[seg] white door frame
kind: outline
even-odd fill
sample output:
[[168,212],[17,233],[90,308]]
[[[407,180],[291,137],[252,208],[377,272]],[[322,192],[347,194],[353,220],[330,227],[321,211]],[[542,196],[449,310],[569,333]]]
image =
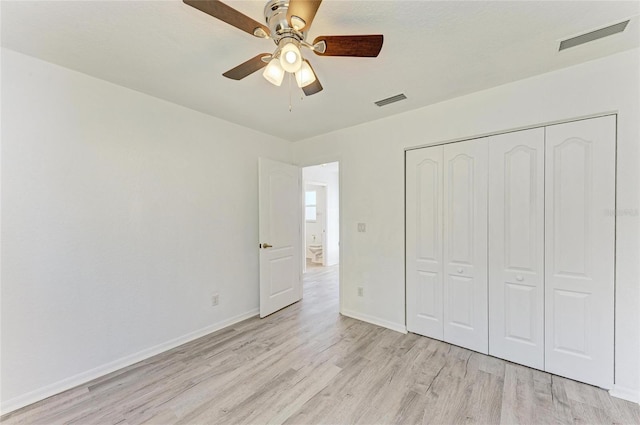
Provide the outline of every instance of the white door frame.
[[[342,166],[342,161],[340,156],[330,156],[319,159],[315,159],[299,163],[298,165],[301,169],[308,167],[316,166],[324,164],[337,162],[339,169],[338,175],[339,205],[338,213],[339,215],[339,297],[339,313],[342,314],[343,310],[343,257],[343,251],[341,241],[343,237],[345,227],[343,221],[343,189]],[[305,253],[306,258],[306,246],[304,238],[302,238],[301,252]],[[304,206],[303,204],[302,223],[303,227],[305,223],[304,216]],[[302,190],[304,191],[304,175],[303,178],[303,186]]]
[[[322,266],[327,266],[327,254],[326,231],[328,224],[328,210],[327,206],[328,200],[328,185],[329,184],[312,180],[304,180],[304,175],[302,176],[303,192],[306,192],[306,185],[315,186],[319,186],[324,188],[324,210],[321,222],[321,226],[323,233],[321,236],[321,244],[323,248],[323,257]],[[303,257],[303,273],[306,273],[306,226],[307,222],[305,217],[303,217],[304,228],[303,237],[303,244],[305,248]],[[308,167],[300,167],[303,169]],[[317,208],[317,200],[316,202],[316,210]]]

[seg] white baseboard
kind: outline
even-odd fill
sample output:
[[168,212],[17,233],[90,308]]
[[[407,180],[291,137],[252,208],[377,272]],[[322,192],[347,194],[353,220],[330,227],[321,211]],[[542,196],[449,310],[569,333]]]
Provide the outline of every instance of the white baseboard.
[[206,327],[173,339],[161,344],[146,349],[70,377],[27,393],[2,402],[0,409],[2,415],[13,411],[88,382],[92,380],[136,363],[184,344],[242,321],[256,316],[260,312],[257,308],[247,312],[230,318]]
[[614,385],[612,389],[609,390],[609,394],[614,397],[640,404],[640,390],[623,387],[618,385]]
[[400,333],[407,334],[407,330],[405,324],[399,324],[382,319],[362,313],[357,312],[345,309],[343,309],[341,313],[342,315],[369,323],[389,329]]

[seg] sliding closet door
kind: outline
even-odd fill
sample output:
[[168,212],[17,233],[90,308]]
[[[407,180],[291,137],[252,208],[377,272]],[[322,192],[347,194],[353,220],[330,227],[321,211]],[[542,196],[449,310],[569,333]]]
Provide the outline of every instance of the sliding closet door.
[[544,369],[544,127],[494,136],[489,139],[489,333],[489,354],[538,369]]
[[483,353],[488,353],[487,282],[487,158],[487,138],[465,141],[444,146],[444,340]]
[[442,276],[443,268],[442,257],[443,253],[442,230],[443,146],[409,151],[406,154],[406,287],[407,329],[412,332],[442,340],[443,336],[443,287]]
[[546,371],[610,389],[613,383],[614,311],[614,264],[615,152],[616,116],[598,118],[551,126],[546,128],[546,243],[546,259],[545,300],[546,316],[545,359]]

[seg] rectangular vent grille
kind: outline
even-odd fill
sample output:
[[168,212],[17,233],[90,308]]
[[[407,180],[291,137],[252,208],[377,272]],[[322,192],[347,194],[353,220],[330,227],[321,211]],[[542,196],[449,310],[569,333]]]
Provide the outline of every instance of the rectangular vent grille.
[[629,21],[629,20],[616,24],[603,28],[584,34],[565,40],[560,43],[559,51],[593,41],[602,38],[624,31]]
[[403,100],[408,98],[403,94],[399,94],[382,100],[376,101],[375,104],[380,107],[385,106],[389,104]]

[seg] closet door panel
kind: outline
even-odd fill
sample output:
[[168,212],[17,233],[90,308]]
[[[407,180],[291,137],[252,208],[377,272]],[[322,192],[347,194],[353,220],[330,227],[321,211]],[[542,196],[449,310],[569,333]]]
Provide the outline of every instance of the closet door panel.
[[411,332],[443,340],[443,318],[442,207],[442,166],[443,146],[408,151],[406,155],[406,280],[407,329]]
[[544,127],[494,136],[489,139],[489,339],[489,354],[538,369],[544,369]]
[[545,301],[546,314],[545,331],[545,359],[546,371],[610,389],[613,385],[614,285],[615,205],[615,148],[616,120],[615,115],[546,127],[546,258]]
[[488,353],[487,282],[487,162],[487,138],[483,138],[444,146],[444,334],[444,340],[483,353]]

